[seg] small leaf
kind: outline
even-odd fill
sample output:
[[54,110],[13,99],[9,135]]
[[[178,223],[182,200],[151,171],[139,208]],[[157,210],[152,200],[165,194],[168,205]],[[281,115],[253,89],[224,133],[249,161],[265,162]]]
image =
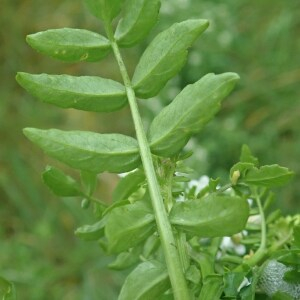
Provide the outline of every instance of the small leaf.
[[140,163],[140,158],[137,141],[130,137],[119,134],[100,134],[92,132],[76,131],[63,131],[54,129],[44,130],[33,128],[25,128],[24,133],[26,137],[43,149],[46,154],[76,169],[88,171],[95,173],[107,172],[116,173],[126,172],[136,168]]
[[63,197],[69,197],[82,196],[83,194],[79,187],[78,181],[77,183],[76,180],[71,177],[66,175],[60,170],[56,168],[49,166],[47,166],[46,170],[43,172],[42,177],[44,181],[44,182],[53,193],[58,196]]
[[129,47],[141,41],[150,31],[157,21],[159,10],[161,5],[160,0],[128,0],[125,4],[123,17],[120,21],[116,29],[115,38],[120,46],[125,47]]
[[199,269],[194,265],[190,265],[187,270],[185,274],[186,279],[191,282],[195,284],[199,284],[201,279],[201,273]]
[[131,173],[122,178],[118,183],[114,191],[113,192],[112,199],[113,197],[113,202],[115,202],[127,199],[130,195],[136,191],[145,180],[145,176],[143,171],[139,170],[136,171]]
[[284,255],[280,256],[277,260],[277,261],[286,265],[297,265],[300,269],[300,249],[299,249],[292,252],[291,250],[287,253]]
[[148,261],[142,263],[135,268],[129,275],[126,279],[124,284],[121,290],[118,300],[145,300],[156,299],[169,289],[170,285],[168,273],[164,265],[156,261]]
[[119,253],[127,250],[137,245],[144,240],[153,232],[155,227],[154,216],[151,208],[149,204],[144,201],[137,201],[135,203],[118,207],[113,209],[109,214],[107,224],[105,228],[105,235],[108,241],[108,251],[111,253]]
[[111,21],[119,14],[123,1],[121,0],[85,0],[87,6],[90,12],[95,16],[106,22],[110,22]]
[[160,240],[157,234],[154,234],[150,236],[149,237],[146,241],[145,240],[143,252],[143,256],[148,259],[158,248],[160,245]]
[[120,200],[116,202],[115,202],[108,207],[104,210],[102,215],[104,216],[113,210],[114,208],[126,205],[132,203],[127,199],[125,200]]
[[102,237],[104,236],[104,228],[106,224],[107,220],[106,216],[105,218],[103,218],[99,221],[92,225],[85,225],[80,227],[76,229],[75,234],[78,237],[82,239],[87,241],[98,240]]
[[17,82],[32,95],[36,97],[41,101],[63,108],[73,108],[86,111],[101,112],[109,112],[117,110],[126,105],[127,99],[124,86],[121,84],[112,80],[93,76],[81,76],[59,75],[37,74],[31,74],[19,72],[16,77]]
[[239,78],[235,73],[225,73],[220,75],[208,74],[195,83],[186,87],[177,97],[154,118],[149,130],[148,135],[151,145],[152,152],[157,155],[168,156],[175,154],[185,146],[191,135],[197,133],[210,121],[220,108],[220,104],[224,97],[228,95],[233,88]]
[[133,78],[133,83],[137,96],[143,98],[149,98],[155,96],[165,85],[169,79],[176,75],[185,63],[187,56],[187,50],[201,33],[208,27],[208,20],[188,20],[183,22],[174,24],[168,29],[159,34],[150,44],[143,54],[136,68]]
[[[290,283],[299,284],[299,289],[300,287],[300,269],[298,270],[295,269],[285,272],[284,276],[284,280]],[[300,289],[299,292],[300,294]]]
[[246,200],[236,196],[218,195],[212,194],[204,198],[195,200],[190,200],[183,202],[179,202],[174,205],[170,213],[170,219],[171,223],[188,232],[203,237],[214,237],[229,236],[239,232],[244,229],[246,223],[249,215],[249,206]]
[[251,151],[249,147],[248,146],[244,144],[242,147],[241,155],[240,157],[240,161],[246,163],[250,163],[256,166],[256,168],[259,164],[259,162],[257,158],[253,156]]
[[141,247],[136,247],[129,250],[130,251],[120,253],[117,257],[113,262],[109,264],[109,268],[115,270],[123,270],[128,268],[131,267],[136,264],[140,261]]
[[27,43],[34,49],[53,58],[68,62],[73,62],[86,61],[91,62],[98,61],[105,57],[109,53],[111,49],[110,41],[101,35],[84,29],[63,28],[61,29],[53,29],[28,35],[26,38]]
[[259,168],[253,168],[249,170],[243,179],[243,182],[254,185],[268,187],[268,188],[280,186],[286,184],[293,176],[295,174],[288,169],[284,167],[282,167],[278,165],[267,165]]
[[221,295],[223,291],[224,284],[223,283],[223,278],[221,275],[213,274],[212,275],[208,275],[203,281],[203,285],[198,299],[201,300],[213,300],[220,299]]

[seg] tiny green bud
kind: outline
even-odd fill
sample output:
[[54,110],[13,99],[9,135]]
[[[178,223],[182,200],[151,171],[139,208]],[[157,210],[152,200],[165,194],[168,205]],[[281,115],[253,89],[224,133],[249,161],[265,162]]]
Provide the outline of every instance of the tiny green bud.
[[231,181],[232,185],[236,185],[239,178],[240,178],[241,174],[239,170],[235,170],[232,175],[231,177]]
[[89,208],[90,204],[90,200],[86,198],[84,198],[81,202],[81,207],[82,209],[86,209]]

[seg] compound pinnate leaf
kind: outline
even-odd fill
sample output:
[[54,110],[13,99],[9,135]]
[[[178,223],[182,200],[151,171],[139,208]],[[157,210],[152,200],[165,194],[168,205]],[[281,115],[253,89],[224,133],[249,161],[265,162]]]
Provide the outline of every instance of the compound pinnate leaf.
[[153,232],[155,227],[154,216],[151,208],[149,204],[144,201],[138,201],[134,203],[114,208],[108,215],[108,220],[105,229],[105,235],[108,241],[108,251],[111,253],[119,253],[127,250],[137,245],[144,240]]
[[190,200],[183,202],[179,202],[174,205],[170,213],[170,219],[171,223],[188,232],[203,237],[214,237],[229,236],[241,231],[245,227],[249,214],[249,206],[247,201],[237,196],[218,195],[212,194],[204,198],[197,200]]
[[159,155],[166,156],[174,155],[185,146],[191,135],[199,132],[208,121],[210,121],[220,108],[221,101],[230,93],[239,78],[237,74],[233,73],[225,73],[220,75],[208,74],[195,83],[187,86],[176,98],[155,117],[149,129],[148,135],[152,152]]
[[165,85],[169,79],[176,75],[185,63],[187,56],[187,50],[201,33],[208,27],[208,20],[188,20],[180,23],[176,23],[169,28],[158,35],[150,44],[143,54],[136,68],[133,78],[133,83],[137,96],[143,98],[149,98],[155,96]]
[[60,170],[54,167],[48,166],[47,167],[45,171],[44,171],[42,175],[44,182],[53,193],[58,196],[63,197],[69,197],[80,196],[83,194],[82,193],[76,180],[69,176],[65,174]]
[[269,188],[274,187],[281,186],[285,184],[290,181],[290,180],[293,176],[295,174],[288,169],[289,168],[282,167],[276,164],[272,165],[269,165],[263,166],[259,168],[252,168],[246,173],[244,179],[243,177],[241,181],[246,182],[244,183],[250,184],[267,187]]
[[170,288],[170,283],[168,273],[164,265],[159,262],[155,261],[146,261],[137,266],[129,275],[126,279],[124,284],[121,290],[118,300],[141,300],[158,299],[164,292]]
[[92,225],[85,225],[80,227],[76,229],[75,234],[78,237],[84,240],[90,241],[95,240],[97,240],[104,236],[104,228],[106,224],[107,218],[105,217],[104,216],[101,220]]
[[120,21],[116,30],[115,38],[120,46],[125,47],[129,47],[136,44],[144,38],[150,31],[157,21],[159,10],[161,5],[160,0],[130,0],[125,3],[123,18]]
[[19,84],[31,94],[44,102],[63,108],[73,108],[86,111],[101,112],[109,112],[117,110],[125,106],[127,102],[127,98],[125,93],[125,89],[123,85],[115,81],[94,76],[79,76],[81,77],[66,75],[31,74],[20,72],[15,76]]
[[119,14],[123,0],[85,0],[85,2],[89,10],[93,15],[102,20],[106,22],[110,22]]
[[61,29],[53,29],[28,35],[26,39],[27,43],[34,49],[44,54],[57,59],[68,62],[73,62],[86,61],[91,62],[98,61],[105,57],[110,52],[111,48],[110,41],[101,35],[84,29],[63,28]]
[[92,132],[82,131],[63,131],[54,129],[44,130],[33,128],[25,128],[24,133],[26,137],[41,148],[50,156],[76,169],[88,171],[95,173],[107,172],[120,173],[130,171],[136,168],[140,163],[140,156],[137,141],[133,138],[119,134],[100,134]]

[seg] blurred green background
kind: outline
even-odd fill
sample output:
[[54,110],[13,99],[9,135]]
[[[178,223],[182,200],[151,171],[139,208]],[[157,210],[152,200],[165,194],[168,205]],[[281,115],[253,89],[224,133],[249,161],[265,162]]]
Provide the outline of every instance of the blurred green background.
[[[43,186],[40,175],[46,164],[58,164],[42,154],[40,150],[29,143],[22,134],[22,127],[28,127],[91,130],[101,132],[117,132],[134,135],[128,107],[117,113],[98,114],[69,110],[62,110],[36,101],[17,85],[14,78],[17,71],[57,74],[64,73],[75,75],[98,75],[120,81],[120,76],[112,55],[100,63],[64,64],[38,54],[27,46],[24,38],[27,34],[52,28],[69,27],[85,28],[96,31],[103,30],[97,20],[87,12],[80,0],[1,0],[0,21],[1,46],[0,51],[1,68],[0,103],[0,275],[15,282],[20,299],[107,300],[116,299],[124,274],[107,271],[105,267],[110,259],[104,256],[97,244],[83,242],[74,237],[73,232],[80,225],[93,222],[92,212],[80,209],[80,199],[58,199]],[[238,0],[219,1],[215,0],[162,0],[163,5],[159,22],[147,41],[135,48],[123,51],[129,69],[132,73],[142,51],[153,36],[176,21],[181,21],[189,17],[206,18],[210,20],[211,26],[190,51],[187,65],[178,76],[169,82],[158,98],[140,103],[146,127],[165,104],[170,102],[185,85],[195,81],[208,72],[218,73],[232,71],[240,74],[241,80],[235,91],[224,103],[220,114],[187,146],[196,152],[190,163],[196,168],[197,176],[206,174],[212,177],[220,177],[226,182],[229,168],[238,160],[241,144],[247,143],[264,164],[278,163],[295,171],[296,175],[292,183],[277,192],[277,204],[286,214],[299,212],[300,181],[300,58],[300,0]],[[110,202],[111,193],[117,181],[117,176],[106,174],[101,176],[98,195]],[[70,170],[65,168],[71,175],[78,176]]]

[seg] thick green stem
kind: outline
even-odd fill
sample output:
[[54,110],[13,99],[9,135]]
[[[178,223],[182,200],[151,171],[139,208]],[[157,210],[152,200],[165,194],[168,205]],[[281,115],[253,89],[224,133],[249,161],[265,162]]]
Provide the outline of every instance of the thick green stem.
[[174,237],[167,213],[164,206],[163,200],[156,175],[148,142],[139,112],[135,94],[118,46],[113,36],[111,26],[107,24],[106,29],[107,35],[111,42],[111,44],[114,54],[119,66],[124,83],[133,120],[139,145],[141,157],[147,180],[153,208],[156,219],[157,226],[164,254],[169,275],[174,295],[174,299],[179,300],[189,300],[191,299],[181,265]]

